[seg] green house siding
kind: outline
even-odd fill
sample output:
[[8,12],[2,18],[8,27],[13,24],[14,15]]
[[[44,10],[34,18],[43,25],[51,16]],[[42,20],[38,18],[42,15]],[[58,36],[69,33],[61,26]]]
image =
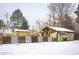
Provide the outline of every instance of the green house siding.
[[57,41],[57,32],[55,32],[51,34],[50,37],[51,37],[53,41]]
[[69,33],[68,32],[67,37],[68,42],[70,40],[74,40],[74,33]]
[[50,35],[50,37],[52,37],[53,42],[54,41],[69,41],[74,40],[74,33],[70,33],[64,32],[63,33],[59,32],[55,32]]
[[58,33],[58,41],[63,41],[63,36]]
[[58,41],[69,41],[74,40],[74,33],[64,33],[62,36],[59,32],[58,34]]

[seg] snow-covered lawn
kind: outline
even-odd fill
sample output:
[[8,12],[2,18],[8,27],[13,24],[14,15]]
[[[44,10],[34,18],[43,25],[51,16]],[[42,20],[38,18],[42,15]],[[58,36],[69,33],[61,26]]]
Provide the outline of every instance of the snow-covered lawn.
[[25,54],[23,55],[28,54],[26,55],[31,54],[34,55],[32,54],[38,55],[38,54],[42,55],[46,54],[44,55],[48,54],[46,55],[59,54],[57,55],[62,54],[62,55],[65,54],[69,54],[67,55],[72,54],[79,54],[79,41],[68,41],[66,42],[50,42],[36,43],[30,43],[16,44],[6,44],[0,45],[0,54],[5,55],[5,54],[12,55],[16,55],[14,54],[18,55],[21,54],[21,55]]

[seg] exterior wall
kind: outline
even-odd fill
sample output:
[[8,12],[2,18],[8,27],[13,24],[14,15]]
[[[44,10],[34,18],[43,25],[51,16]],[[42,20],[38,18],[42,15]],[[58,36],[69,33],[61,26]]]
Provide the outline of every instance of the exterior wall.
[[[51,36],[52,40],[57,41],[57,40],[60,41],[69,41],[74,40],[74,33],[65,33],[65,35],[62,35],[58,32],[53,32],[55,33],[50,34],[50,38]],[[58,33],[58,35],[56,34]],[[58,38],[56,37],[58,36]],[[66,39],[67,37],[67,40]]]
[[69,35],[67,35],[67,39],[68,41],[73,40],[74,40],[74,33],[69,33]]
[[57,32],[51,29],[49,29],[48,34],[49,37],[52,33],[56,33]]
[[58,41],[63,41],[63,36],[58,33]]
[[55,32],[51,34],[50,37],[55,38],[57,38],[57,32]]
[[2,36],[2,44],[10,44],[12,41],[12,32],[10,33],[4,33]]
[[57,41],[57,32],[53,32],[55,33],[50,34],[50,38],[51,37],[53,41]]
[[28,36],[30,34],[27,32],[17,32],[17,35],[20,36]]
[[[57,36],[56,38],[56,31],[53,30],[47,27],[48,28],[43,29],[42,32],[43,36],[42,34],[43,40],[43,42],[45,38],[46,40],[46,37],[48,42],[55,40],[53,41],[56,41]],[[55,39],[54,39],[54,38],[55,38]]]
[[[27,42],[28,42],[29,32],[20,32],[22,31],[18,32],[14,31],[12,37],[12,42],[11,43],[15,44],[16,43],[20,43],[21,40],[20,37],[24,37],[24,41]],[[23,40],[23,39],[22,38],[22,40]],[[20,40],[20,41],[19,42],[19,40]]]
[[18,43],[26,43],[26,37],[24,36],[18,36]]

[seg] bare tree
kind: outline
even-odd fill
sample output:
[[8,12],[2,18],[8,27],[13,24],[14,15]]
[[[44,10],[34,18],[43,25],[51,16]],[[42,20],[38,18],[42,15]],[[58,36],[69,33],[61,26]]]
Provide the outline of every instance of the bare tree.
[[[74,9],[74,4],[70,3],[51,3],[51,5],[50,3],[48,7],[51,13],[52,17],[54,21],[55,22],[56,19],[58,21],[58,25],[62,27],[63,27],[64,19],[65,21],[65,17],[66,13],[68,15],[70,15]],[[54,24],[55,24],[55,23],[54,23]]]
[[6,19],[6,28],[10,28],[10,24],[11,26],[10,21],[10,16],[8,12],[7,13],[6,12],[4,16]]
[[38,27],[39,31],[40,30],[42,29],[44,25],[42,21],[41,20],[37,20],[36,23]]
[[51,26],[52,25],[51,22],[51,14],[49,14],[48,19],[48,25]]
[[51,14],[49,14],[48,17],[48,25],[51,26],[56,26],[56,22],[55,13]]

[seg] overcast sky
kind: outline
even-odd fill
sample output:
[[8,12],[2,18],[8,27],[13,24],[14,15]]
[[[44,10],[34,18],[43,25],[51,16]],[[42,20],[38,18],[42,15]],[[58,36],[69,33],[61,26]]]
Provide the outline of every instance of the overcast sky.
[[48,18],[46,18],[48,14],[48,4],[44,3],[45,4],[41,3],[43,4],[39,3],[29,3],[23,4],[25,3],[21,4],[23,3],[19,4],[21,3],[17,4],[19,3],[14,4],[16,3],[3,3],[5,4],[1,3],[3,4],[0,3],[0,19],[3,19],[6,23],[6,20],[4,16],[8,11],[8,13],[11,17],[12,12],[17,9],[20,9],[21,10],[23,14],[26,18],[28,21],[30,25],[30,26],[34,26],[32,25],[36,26],[35,21],[39,19],[43,21],[44,21]]

